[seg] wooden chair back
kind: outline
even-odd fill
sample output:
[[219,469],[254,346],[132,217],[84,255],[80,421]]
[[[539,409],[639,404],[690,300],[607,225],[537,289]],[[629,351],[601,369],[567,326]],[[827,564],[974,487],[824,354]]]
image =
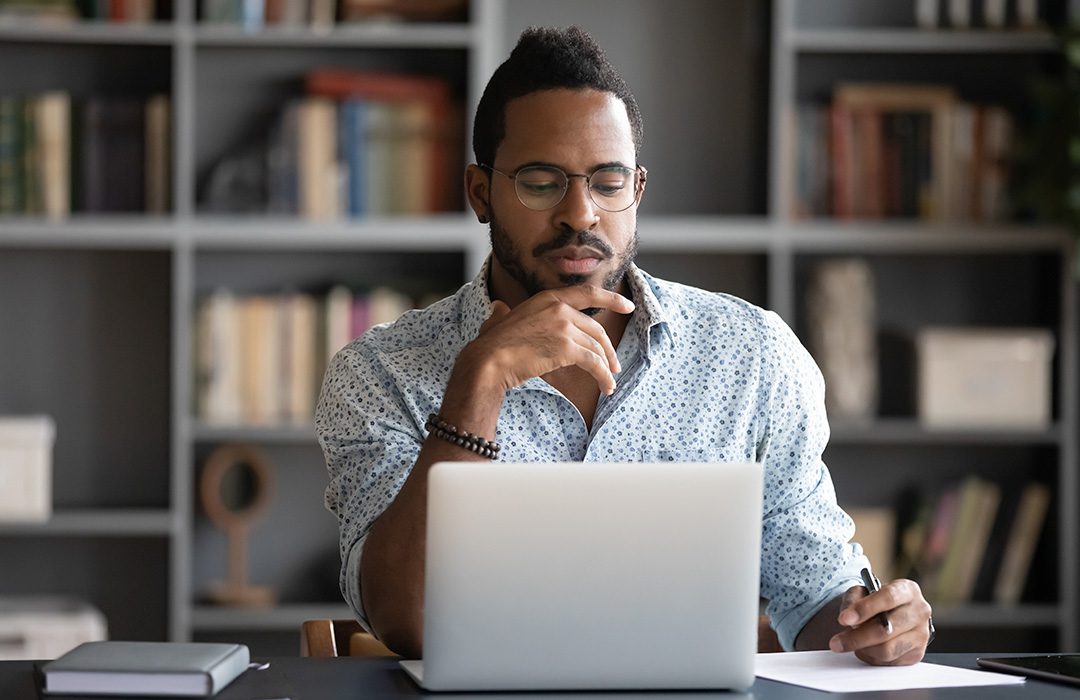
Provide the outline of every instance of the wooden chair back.
[[[372,635],[364,630],[356,620],[348,619],[317,619],[305,621],[302,625],[301,634],[301,656],[320,657],[355,656],[397,656]],[[776,634],[769,624],[768,618],[761,614],[758,625],[758,649],[759,653],[779,652],[783,651]]]
[[365,656],[397,656],[371,634],[363,629],[357,621],[352,619],[316,619],[303,622],[301,628],[301,656],[310,657]]

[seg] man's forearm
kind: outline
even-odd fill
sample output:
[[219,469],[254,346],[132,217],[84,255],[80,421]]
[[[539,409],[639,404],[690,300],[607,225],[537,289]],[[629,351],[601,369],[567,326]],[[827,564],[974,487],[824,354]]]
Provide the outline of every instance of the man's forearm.
[[800,651],[829,649],[829,640],[836,634],[844,630],[837,620],[840,610],[843,596],[841,595],[831,600],[808,621],[795,639],[795,648]]
[[[431,466],[440,461],[483,460],[475,453],[430,435],[425,441],[411,473],[395,500],[373,524],[364,547],[360,569],[360,588],[369,622],[378,637],[392,650],[408,658],[419,658],[422,651],[424,567],[426,532],[427,473]],[[439,415],[460,429],[493,439],[504,392],[500,385],[488,378],[486,371],[463,353],[449,381]]]

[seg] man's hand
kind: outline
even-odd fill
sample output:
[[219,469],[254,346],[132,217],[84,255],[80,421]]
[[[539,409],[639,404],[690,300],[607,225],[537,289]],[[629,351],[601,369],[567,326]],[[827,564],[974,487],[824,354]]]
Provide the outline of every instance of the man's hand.
[[592,285],[580,285],[540,292],[512,309],[500,301],[493,302],[493,314],[483,325],[480,333],[463,352],[468,362],[483,366],[492,371],[504,391],[563,367],[578,366],[594,377],[602,392],[610,395],[615,389],[614,374],[621,371],[614,347],[602,325],[580,310],[588,308],[608,309],[617,313],[630,314],[635,305],[622,295]]
[[[924,597],[918,584],[912,580],[900,579],[885,584],[877,593],[869,594],[864,586],[855,586],[847,590],[841,600],[838,623],[848,629],[833,636],[829,644],[830,649],[839,652],[853,651],[860,660],[873,665],[909,665],[917,663],[923,658],[929,639],[929,627],[931,607]],[[892,628],[891,632],[887,631],[876,616],[882,612],[886,613]]]

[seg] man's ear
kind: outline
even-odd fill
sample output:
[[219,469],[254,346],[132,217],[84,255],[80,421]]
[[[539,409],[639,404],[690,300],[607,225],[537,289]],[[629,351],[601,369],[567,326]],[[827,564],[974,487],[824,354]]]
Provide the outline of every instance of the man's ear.
[[490,219],[490,176],[485,170],[474,164],[468,164],[464,174],[466,196],[471,207],[480,223],[487,223]]

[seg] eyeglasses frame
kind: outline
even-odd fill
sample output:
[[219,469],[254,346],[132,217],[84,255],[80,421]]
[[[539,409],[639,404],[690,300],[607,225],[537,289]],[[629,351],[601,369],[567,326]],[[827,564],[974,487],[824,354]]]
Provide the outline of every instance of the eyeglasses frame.
[[[645,186],[648,170],[638,163],[632,170],[636,174],[634,199],[622,209],[613,210],[607,208],[593,198],[592,188],[589,183],[593,174],[605,168],[599,168],[591,174],[585,173],[568,173],[557,166],[549,165],[525,165],[510,173],[504,172],[490,165],[482,163],[477,163],[478,167],[500,174],[515,182],[515,195],[522,206],[531,211],[549,211],[560,205],[568,192],[571,178],[579,177],[584,178],[588,195],[591,202],[604,211],[611,213],[617,213],[625,211],[638,202]],[[566,179],[567,185],[563,190],[559,200],[546,209],[534,209],[526,205],[517,189],[516,179],[519,173],[528,168],[545,168],[562,172]],[[610,167],[624,167],[622,166],[606,166]]]

